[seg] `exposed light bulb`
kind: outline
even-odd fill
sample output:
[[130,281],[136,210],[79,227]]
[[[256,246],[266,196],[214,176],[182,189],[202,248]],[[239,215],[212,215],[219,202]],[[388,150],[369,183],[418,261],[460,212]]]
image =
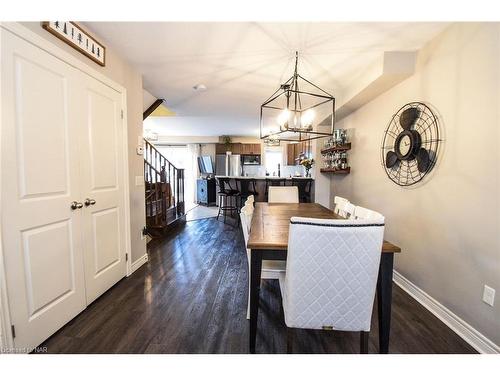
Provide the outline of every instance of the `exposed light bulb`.
[[280,114],[277,119],[278,124],[281,126],[283,126],[288,123],[288,122],[290,115],[290,111],[286,109],[280,113]]
[[311,109],[310,109],[306,111],[301,115],[301,126],[306,128],[312,125],[313,121],[314,121],[315,115],[314,111]]

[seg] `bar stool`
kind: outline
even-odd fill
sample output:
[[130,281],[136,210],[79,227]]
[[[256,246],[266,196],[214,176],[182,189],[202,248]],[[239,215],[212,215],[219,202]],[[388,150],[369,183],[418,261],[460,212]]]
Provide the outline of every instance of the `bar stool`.
[[286,184],[286,178],[266,178],[265,197],[266,202],[268,199],[268,192],[269,186],[285,186]]
[[258,196],[258,194],[256,186],[256,179],[252,178],[248,179],[244,178],[246,179],[240,179],[239,182],[240,206],[241,207],[243,206],[243,202],[250,196],[253,195],[254,197]]
[[238,190],[232,188],[229,178],[216,178],[217,184],[219,187],[218,194],[219,204],[219,208],[217,218],[218,221],[221,211],[224,217],[224,224],[226,221],[227,211],[232,217],[234,213],[238,214],[239,210],[238,205],[239,195],[240,195]]
[[307,203],[311,202],[311,189],[312,181],[311,179],[299,178],[293,178],[292,176],[292,186],[297,186],[299,191],[299,201],[302,203]]

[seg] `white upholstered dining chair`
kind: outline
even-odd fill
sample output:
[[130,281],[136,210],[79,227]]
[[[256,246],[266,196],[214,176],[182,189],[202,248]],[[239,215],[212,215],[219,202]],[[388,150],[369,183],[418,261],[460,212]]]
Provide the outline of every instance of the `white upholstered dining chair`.
[[339,215],[343,217],[345,217],[344,214],[344,210],[345,204],[349,202],[347,199],[339,196],[335,196],[334,199],[334,212]]
[[342,217],[347,218],[353,219],[354,217],[355,210],[356,206],[351,203],[349,201],[345,203],[343,207],[343,212],[341,215]]
[[[254,210],[254,196],[252,195],[250,195],[246,200],[242,210],[245,209],[245,210],[248,214],[250,218],[251,219],[247,220],[247,227],[248,231],[250,230],[251,220]],[[240,220],[241,222],[241,218],[240,216]],[[243,226],[243,221],[242,224]]]
[[268,195],[268,203],[299,203],[299,194],[297,186],[269,186]]
[[246,200],[245,203],[245,205],[252,205],[252,207],[255,200],[254,195],[249,195]]
[[354,210],[354,218],[357,219],[371,219],[384,218],[382,217],[384,216],[377,212],[360,206],[356,206]]
[[[246,250],[247,254],[248,266],[248,292],[247,315],[247,319],[251,318],[250,317],[250,275],[251,253],[247,246],[249,237],[251,220],[252,220],[253,210],[249,210],[251,209],[245,205],[241,210],[240,215],[242,226]],[[279,275],[285,272],[286,262],[282,261],[265,260],[262,262],[261,279],[279,279]]]
[[291,217],[286,272],[280,275],[280,285],[283,302],[283,307],[288,338],[287,351],[292,352],[293,330],[297,328],[354,331],[360,331],[360,353],[367,353],[372,311],[384,233],[384,218],[367,220],[341,219],[319,219]]

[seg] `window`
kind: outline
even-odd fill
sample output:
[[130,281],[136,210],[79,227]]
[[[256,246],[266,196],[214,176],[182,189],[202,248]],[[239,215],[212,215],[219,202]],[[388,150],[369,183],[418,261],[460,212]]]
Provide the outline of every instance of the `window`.
[[281,147],[265,147],[265,164],[266,172],[268,172],[270,176],[278,176],[278,165],[280,165],[282,171],[283,161],[283,153]]
[[188,150],[186,145],[154,145],[166,159],[173,164],[177,168],[185,169],[189,163],[189,159]]

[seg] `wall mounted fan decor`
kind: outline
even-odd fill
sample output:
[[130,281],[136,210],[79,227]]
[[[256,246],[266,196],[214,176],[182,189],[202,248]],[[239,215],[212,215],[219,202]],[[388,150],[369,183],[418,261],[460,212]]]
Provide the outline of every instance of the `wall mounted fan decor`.
[[383,166],[388,177],[396,184],[402,186],[408,186],[413,185],[422,180],[432,169],[437,159],[439,143],[441,142],[437,118],[428,106],[420,102],[412,102],[405,105],[394,114],[384,133],[381,149],[381,155]]

